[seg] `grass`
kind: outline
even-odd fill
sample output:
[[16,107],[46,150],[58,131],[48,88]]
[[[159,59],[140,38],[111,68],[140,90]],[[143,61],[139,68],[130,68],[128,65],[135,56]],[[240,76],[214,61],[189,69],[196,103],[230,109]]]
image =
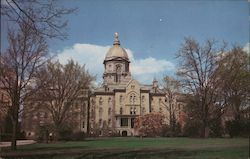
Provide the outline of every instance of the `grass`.
[[39,156],[44,155],[48,158],[62,158],[62,153],[64,158],[103,158],[107,159],[112,158],[118,158],[122,159],[129,158],[143,158],[148,159],[153,158],[164,159],[171,158],[175,159],[180,158],[185,158],[192,159],[190,158],[219,159],[236,159],[247,158],[248,154],[248,146],[249,142],[247,138],[235,138],[231,139],[217,138],[202,139],[184,138],[142,138],[144,139],[136,138],[99,138],[95,139],[86,139],[86,141],[65,142],[49,143],[51,144],[38,143],[30,145],[26,145],[18,147],[18,152],[11,152],[7,149],[4,150],[7,156],[23,156],[30,158],[34,157],[33,155]]

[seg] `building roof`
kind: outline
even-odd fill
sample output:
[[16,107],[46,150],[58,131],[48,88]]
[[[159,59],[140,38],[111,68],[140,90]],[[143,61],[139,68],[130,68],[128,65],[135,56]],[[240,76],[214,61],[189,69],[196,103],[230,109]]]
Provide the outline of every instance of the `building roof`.
[[113,45],[113,47],[111,47],[107,53],[104,61],[112,60],[113,59],[119,57],[124,59],[128,61],[129,61],[128,55],[124,48],[123,49],[120,45],[120,42],[118,37],[118,33],[115,33],[115,37]]

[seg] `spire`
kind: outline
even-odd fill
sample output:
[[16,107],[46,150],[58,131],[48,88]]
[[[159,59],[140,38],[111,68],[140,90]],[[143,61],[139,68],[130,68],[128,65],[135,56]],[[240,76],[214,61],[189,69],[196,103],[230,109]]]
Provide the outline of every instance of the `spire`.
[[119,36],[118,38],[118,34],[119,33],[115,32],[114,37],[114,41],[113,45],[120,45]]

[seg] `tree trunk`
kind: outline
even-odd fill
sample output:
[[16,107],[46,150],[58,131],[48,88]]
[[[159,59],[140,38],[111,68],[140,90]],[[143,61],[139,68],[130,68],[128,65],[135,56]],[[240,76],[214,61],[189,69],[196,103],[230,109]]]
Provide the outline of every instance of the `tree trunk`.
[[17,126],[17,122],[15,121],[13,122],[12,131],[12,137],[11,146],[11,150],[16,150],[16,136]]
[[209,135],[209,129],[208,124],[206,119],[203,119],[203,124],[201,137],[203,138],[207,138]]

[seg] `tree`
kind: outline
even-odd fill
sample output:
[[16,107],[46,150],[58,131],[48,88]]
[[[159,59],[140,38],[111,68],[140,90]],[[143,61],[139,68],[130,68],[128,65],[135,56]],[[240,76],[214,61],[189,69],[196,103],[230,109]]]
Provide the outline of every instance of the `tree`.
[[250,82],[249,59],[249,55],[245,52],[244,52],[242,47],[238,46],[234,46],[227,54],[223,54],[220,58],[219,62],[219,66],[217,70],[216,71],[216,77],[222,81],[219,88],[220,98],[221,102],[226,103],[224,104],[228,106],[225,111],[230,111],[233,115],[235,120],[241,120],[243,117],[243,112],[247,105],[247,96],[249,99],[250,87]]
[[11,146],[12,150],[16,150],[16,129],[23,102],[27,98],[32,94],[35,89],[29,89],[34,78],[34,74],[39,67],[43,65],[46,60],[44,57],[47,52],[47,38],[56,38],[63,39],[66,37],[65,26],[67,25],[67,21],[63,19],[63,15],[71,13],[76,9],[69,9],[59,6],[54,0],[46,1],[42,1],[34,0],[30,1],[14,0],[4,0],[1,4],[1,15],[2,19],[9,23],[8,28],[9,47],[5,53],[0,55],[0,86],[7,92],[10,99],[11,99],[8,110],[1,105],[1,110],[8,111],[9,108],[13,126],[12,142]]
[[[163,89],[166,94],[166,99],[167,101],[165,106],[169,114],[169,123],[171,134],[174,134],[176,125],[177,123],[176,115],[178,110],[178,104],[177,99],[180,92],[180,85],[179,81],[178,81],[172,77],[168,76],[165,76],[163,80]],[[161,103],[164,104],[164,102]]]
[[217,70],[218,64],[217,66],[218,53],[224,53],[225,45],[221,47],[216,47],[216,42],[212,40],[208,40],[202,47],[198,42],[191,38],[185,38],[185,42],[183,43],[178,55],[180,62],[179,68],[177,74],[180,78],[182,86],[187,93],[192,94],[196,98],[193,103],[197,108],[197,112],[200,118],[196,120],[201,120],[202,124],[202,136],[205,137],[207,136],[208,125],[209,119],[215,110],[220,108],[214,106],[216,102],[217,98],[217,93],[216,95],[217,87],[221,84],[217,77],[216,79],[215,72],[216,68]]
[[59,61],[53,62],[49,62],[46,67],[40,69],[36,76],[36,81],[35,79],[36,86],[40,88],[38,92],[34,95],[28,103],[32,105],[32,103],[39,101],[38,108],[39,109],[43,108],[47,110],[51,114],[53,123],[56,133],[57,140],[60,137],[60,131],[67,127],[71,126],[68,121],[71,120],[74,113],[69,111],[73,109],[73,103],[83,96],[83,90],[90,89],[91,83],[94,78],[89,74],[85,67],[80,65],[72,60],[70,60],[67,64],[63,65],[58,62]]
[[165,117],[162,114],[158,113],[152,113],[142,116],[138,116],[140,117],[135,118],[135,123],[134,127],[136,131],[137,130],[140,136],[160,136],[162,134],[162,130],[165,126],[165,122],[164,121]]
[[1,65],[1,69],[0,84],[7,93],[11,100],[9,107],[10,116],[12,123],[12,142],[11,147],[14,151],[16,148],[16,137],[18,122],[19,117],[22,110],[22,106],[26,98],[27,98],[37,90],[29,88],[33,87],[30,85],[34,77],[36,71],[43,65],[46,60],[45,57],[47,53],[48,47],[47,49],[47,44],[43,37],[37,35],[33,31],[29,26],[30,21],[26,21],[26,22],[19,25],[20,29],[16,32],[9,30],[8,35],[9,47],[5,53],[1,57],[2,62]]
[[66,8],[62,6],[55,0],[39,1],[41,0],[4,0],[4,2],[1,1],[1,15],[5,17],[11,24],[11,25],[16,24],[18,25],[22,23],[26,23],[28,21],[30,22],[25,25],[27,25],[35,32],[41,36],[50,38],[54,38],[65,39],[67,36],[65,28],[67,25],[67,20],[63,19],[63,16],[72,13],[77,10],[75,9],[77,8]]

